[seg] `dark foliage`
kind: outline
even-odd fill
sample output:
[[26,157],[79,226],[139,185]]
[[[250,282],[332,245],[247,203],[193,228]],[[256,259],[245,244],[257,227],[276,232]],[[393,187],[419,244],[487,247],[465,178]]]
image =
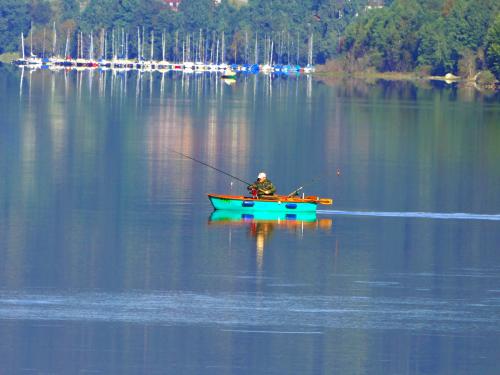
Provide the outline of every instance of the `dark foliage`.
[[342,62],[347,69],[375,69],[381,71],[428,71],[434,74],[467,71],[470,75],[477,69],[489,69],[499,76],[498,21],[500,6],[497,0],[386,0],[383,8],[366,7],[373,2],[366,0],[249,0],[247,4],[239,7],[226,0],[217,5],[211,0],[183,0],[177,12],[170,9],[166,1],[160,0],[0,0],[0,52],[19,50],[20,32],[29,33],[29,24],[33,25],[34,40],[40,39],[40,30],[45,28],[50,32],[54,20],[58,26],[58,32],[71,32],[71,42],[76,46],[77,32],[82,32],[86,41],[91,31],[96,35],[105,32],[106,37],[128,35],[129,57],[137,56],[138,33],[145,41],[143,47],[149,47],[150,40],[155,37],[155,56],[160,55],[161,43],[157,41],[164,35],[168,58],[177,58],[182,45],[207,51],[216,48],[216,41],[224,38],[225,56],[228,61],[246,62],[254,59],[256,38],[258,42],[258,60],[262,62],[265,55],[269,57],[272,43],[273,62],[306,63],[309,37],[314,34],[314,63],[324,63],[333,58]]

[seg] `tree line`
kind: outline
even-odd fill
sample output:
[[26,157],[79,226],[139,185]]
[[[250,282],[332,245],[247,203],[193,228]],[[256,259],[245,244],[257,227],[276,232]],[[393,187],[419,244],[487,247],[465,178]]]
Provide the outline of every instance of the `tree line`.
[[[363,0],[249,0],[245,3],[234,0],[224,0],[218,5],[212,0],[183,0],[177,11],[172,10],[166,1],[160,0],[0,0],[0,53],[20,51],[20,34],[24,34],[28,46],[38,55],[56,49],[60,54],[67,35],[71,36],[70,52],[74,56],[78,47],[78,35],[82,35],[87,47],[90,33],[105,33],[106,37],[126,35],[131,58],[140,52],[137,33],[142,34],[143,42],[150,43],[150,35],[163,36],[169,57],[178,54],[182,43],[201,44],[215,47],[215,42],[224,39],[224,52],[228,61],[244,62],[257,57],[261,63],[264,55],[271,53],[274,61],[305,64],[307,58],[309,42],[312,34],[314,40],[313,59],[316,64],[331,62],[342,70],[417,71],[427,74],[440,74],[451,73],[469,76],[480,70],[489,70],[500,78],[500,3],[496,0],[387,0],[383,1]],[[155,45],[155,55],[159,57],[162,46],[158,41]],[[55,25],[58,37],[54,44],[52,32]],[[369,6],[384,3],[383,7]]]
[[495,0],[421,0],[417,2],[409,0],[396,0],[391,6],[365,14],[346,29],[344,44],[341,48],[351,66],[372,67],[380,71],[405,71],[420,70],[425,73],[442,75],[448,73],[454,73],[466,77],[472,77],[477,70],[490,69],[500,78],[500,3]]

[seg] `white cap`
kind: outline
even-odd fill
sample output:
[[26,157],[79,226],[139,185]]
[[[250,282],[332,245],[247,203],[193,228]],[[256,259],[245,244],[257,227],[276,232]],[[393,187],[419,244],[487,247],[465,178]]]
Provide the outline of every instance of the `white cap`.
[[264,172],[260,172],[258,175],[258,179],[266,178],[266,174]]

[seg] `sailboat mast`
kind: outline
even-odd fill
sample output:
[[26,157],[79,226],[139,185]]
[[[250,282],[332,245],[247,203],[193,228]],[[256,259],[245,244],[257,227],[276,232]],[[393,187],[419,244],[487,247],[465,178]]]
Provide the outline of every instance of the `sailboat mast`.
[[103,35],[104,33],[103,40],[103,55],[105,61],[107,58],[107,30],[104,30],[103,28]]
[[150,60],[153,61],[154,53],[154,30],[152,30],[151,33],[151,43],[150,56]]
[[129,39],[129,35],[128,30],[125,34],[125,59],[128,60],[128,53],[129,55],[128,51]]
[[245,64],[248,64],[248,31],[245,31]]
[[299,63],[299,57],[300,59],[299,54],[299,32],[297,32],[297,46],[296,61],[296,65],[300,64]]
[[313,61],[312,63],[313,57],[313,33],[311,33],[309,41],[309,50],[308,63],[311,67],[313,63]]
[[264,40],[264,44],[263,59],[263,63],[266,65],[268,65],[268,38],[266,33]]
[[45,49],[46,33],[46,29],[44,26],[43,32],[43,36],[42,53],[42,57],[45,58]]
[[163,30],[162,35],[162,61],[165,61],[165,48],[166,44],[165,35],[165,30]]
[[255,37],[255,41],[254,56],[254,63],[257,64],[258,64],[258,35],[256,31]]
[[278,37],[277,55],[277,63],[280,64],[282,63],[282,32],[279,32]]
[[235,47],[234,50],[234,62],[236,65],[237,53],[238,47],[237,40],[235,44],[234,42]]
[[90,41],[89,56],[89,60],[93,60],[93,34],[91,30],[90,37]]
[[270,54],[269,58],[270,64],[268,65],[272,66],[273,64],[273,54],[274,44],[274,40],[271,40]]
[[99,50],[99,58],[102,59],[104,58],[104,48],[103,50],[104,44],[104,29],[102,28],[100,33]]
[[202,62],[205,63],[207,62],[208,55],[209,43],[209,35],[208,30],[206,36],[204,39],[204,44],[203,53]]
[[216,65],[219,65],[219,59],[218,61],[219,53],[219,40],[217,37],[216,48],[216,52],[215,61]]
[[288,66],[290,63],[290,42],[291,44],[290,38],[290,34],[287,30],[287,51],[286,49],[287,62]]
[[203,37],[202,33],[202,29],[200,29],[199,34],[199,40],[198,53],[198,57],[197,61],[201,61],[202,59],[202,53],[203,45],[202,41]]
[[21,34],[21,41],[22,55],[22,59],[25,60],[25,53],[24,40],[24,36],[22,31]]
[[56,54],[56,46],[57,36],[55,22],[54,20],[53,25],[53,49],[52,53],[54,57]]
[[145,52],[145,26],[143,26],[142,29],[142,43],[141,52],[144,56]]
[[225,56],[225,34],[223,31],[222,35],[221,48],[221,63],[224,63],[226,59]]
[[31,22],[30,33],[30,57],[33,57],[33,38],[32,40],[33,32],[33,22]]
[[178,31],[176,31],[175,34],[175,48],[174,52],[175,56],[174,58],[176,62],[179,62],[178,44]]
[[137,27],[137,58],[139,62],[141,59],[141,44],[140,33],[140,29],[141,28]]
[[217,35],[215,31],[212,32],[212,37],[210,51],[210,63],[213,64],[215,63],[215,57],[214,55],[216,43],[216,35]]
[[112,48],[111,46],[112,52],[112,60],[115,60],[116,59],[115,52],[115,48],[114,31],[114,27],[112,30]]

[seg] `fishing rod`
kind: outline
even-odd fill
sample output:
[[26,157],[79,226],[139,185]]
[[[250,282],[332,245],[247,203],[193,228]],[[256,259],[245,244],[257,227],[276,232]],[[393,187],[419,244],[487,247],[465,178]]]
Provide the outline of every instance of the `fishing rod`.
[[184,157],[194,161],[208,167],[226,175],[234,179],[247,185],[252,185],[252,183],[250,183],[237,177],[226,172],[202,161],[185,154],[177,151],[175,150],[170,150],[173,152]]
[[[320,180],[325,176],[321,175],[318,175],[312,179],[307,183],[299,187],[287,195],[287,197],[291,197],[295,195],[298,195],[298,192],[302,190],[305,187],[310,185]],[[340,170],[338,167],[336,172],[337,176],[340,176]]]
[[295,195],[298,195],[298,192],[302,190],[306,186],[313,184],[316,181],[320,179],[319,176],[312,179],[307,183],[299,187],[287,195],[287,197],[291,197]]

